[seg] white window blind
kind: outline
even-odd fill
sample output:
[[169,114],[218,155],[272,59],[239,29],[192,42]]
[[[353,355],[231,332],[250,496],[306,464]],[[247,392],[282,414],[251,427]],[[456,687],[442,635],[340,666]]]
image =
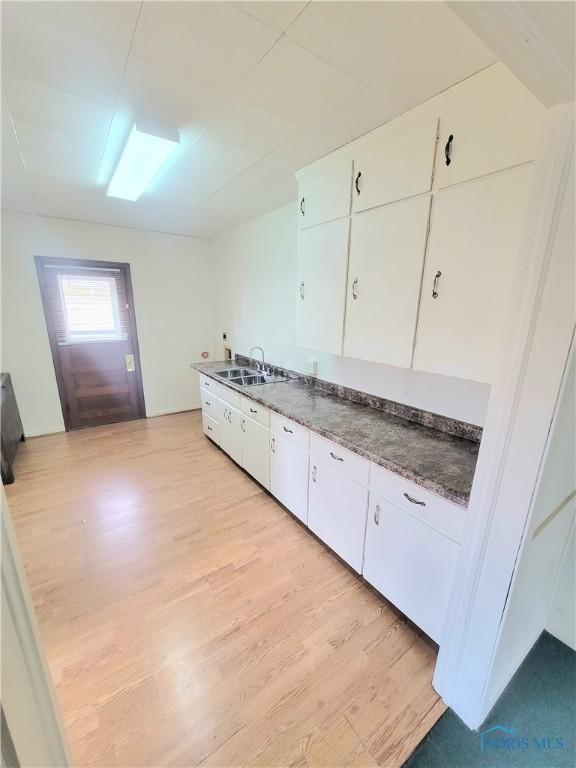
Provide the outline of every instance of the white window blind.
[[46,268],[48,295],[57,343],[64,344],[103,341],[113,341],[129,339],[129,322],[123,275],[120,270],[114,270],[67,267],[46,264]]

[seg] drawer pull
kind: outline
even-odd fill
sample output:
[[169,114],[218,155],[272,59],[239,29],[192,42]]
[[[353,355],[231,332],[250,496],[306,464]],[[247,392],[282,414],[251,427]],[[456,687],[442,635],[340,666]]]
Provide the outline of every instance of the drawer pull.
[[205,381],[204,384],[205,387],[209,387],[210,385],[211,384],[207,381]]
[[343,458],[338,456],[331,451],[330,450],[330,455],[334,460],[342,462],[345,460]]
[[285,426],[283,426],[283,430],[288,433],[293,434],[293,430],[290,429]]
[[250,413],[256,414],[258,413],[257,409],[254,409],[250,407]]
[[374,521],[377,526],[379,525],[381,508],[379,504],[378,503],[375,507],[374,514]]
[[408,501],[414,504],[422,506],[426,506],[426,502],[418,500],[412,497],[407,493],[405,492],[403,495]]
[[212,427],[209,425],[207,425],[207,427],[208,431],[212,431]]
[[316,480],[317,469],[316,465],[314,465],[312,471],[312,480],[315,484]]
[[209,406],[211,405],[210,401],[206,400],[205,403],[208,407]]

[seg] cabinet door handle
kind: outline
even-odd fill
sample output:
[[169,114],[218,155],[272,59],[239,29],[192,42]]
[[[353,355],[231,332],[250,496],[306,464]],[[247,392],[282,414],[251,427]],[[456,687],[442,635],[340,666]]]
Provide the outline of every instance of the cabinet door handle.
[[410,502],[417,505],[422,506],[426,506],[426,502],[419,500],[416,499],[412,497],[407,493],[403,493],[404,497]]
[[332,452],[330,452],[330,455],[334,460],[342,462],[345,460],[343,458],[338,456]]
[[288,433],[293,434],[293,430],[290,429],[285,426],[283,426],[283,430]]
[[241,426],[242,432],[245,432],[245,419],[242,419]]
[[438,290],[439,279],[442,275],[441,271],[437,271],[435,276],[434,278],[433,285],[432,298],[436,299],[439,295]]
[[209,382],[204,382],[204,386],[207,387],[211,386],[210,385]]
[[375,507],[374,514],[374,522],[377,526],[379,525],[381,508],[379,504],[378,503]]
[[225,407],[223,414],[224,421],[225,420],[227,420],[227,410]]
[[208,431],[212,431],[212,427],[209,425],[207,425],[207,427]]
[[231,417],[232,413],[229,409],[228,414],[228,421],[231,425],[232,422],[232,420]]
[[254,414],[257,414],[258,413],[257,409],[254,409],[250,407],[250,412]]
[[357,285],[358,287],[358,278],[355,278],[352,283],[352,296],[354,300],[357,300],[358,298]]
[[271,449],[274,454],[275,452],[275,439],[273,436],[271,443]]
[[305,287],[305,283],[301,281],[300,286],[300,297],[303,301],[304,299]]
[[445,155],[445,163],[447,167],[451,164],[452,144],[454,137],[452,134],[448,138],[444,149]]
[[363,174],[359,171],[357,175],[356,174],[355,183],[354,181],[356,191],[358,196],[359,196],[361,191],[359,185],[359,181],[362,175]]
[[316,481],[317,467],[318,466],[314,465],[312,471],[312,480],[315,484]]
[[305,197],[302,197],[300,203],[300,207],[301,215],[304,216],[305,214]]
[[210,406],[210,401],[206,400],[205,399],[205,404],[208,406]]

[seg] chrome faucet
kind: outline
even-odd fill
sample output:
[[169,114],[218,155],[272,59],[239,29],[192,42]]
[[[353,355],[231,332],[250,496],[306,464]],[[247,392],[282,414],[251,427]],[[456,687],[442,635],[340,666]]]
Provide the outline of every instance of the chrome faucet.
[[261,369],[265,371],[265,358],[263,349],[259,346],[255,346],[250,350],[250,355],[248,356],[252,359],[253,352],[256,350],[260,350],[262,357]]

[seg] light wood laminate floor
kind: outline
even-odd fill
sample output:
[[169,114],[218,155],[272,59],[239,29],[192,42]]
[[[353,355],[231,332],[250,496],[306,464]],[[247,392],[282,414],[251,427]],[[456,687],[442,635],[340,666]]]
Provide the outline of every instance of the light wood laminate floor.
[[33,439],[22,445],[15,464],[16,483],[6,489],[50,665],[77,766],[399,766],[445,709],[430,685],[436,653],[431,643],[347,568],[201,433],[200,413],[192,412]]

